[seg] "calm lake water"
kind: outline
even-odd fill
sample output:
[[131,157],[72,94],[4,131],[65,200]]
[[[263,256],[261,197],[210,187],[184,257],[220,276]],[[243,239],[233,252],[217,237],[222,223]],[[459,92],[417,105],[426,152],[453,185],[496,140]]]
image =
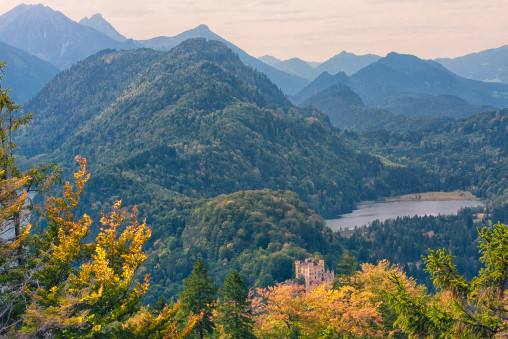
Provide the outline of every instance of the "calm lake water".
[[361,226],[366,225],[377,219],[384,221],[388,219],[406,216],[422,216],[429,215],[436,216],[440,214],[456,214],[461,208],[470,207],[483,206],[483,202],[476,200],[446,200],[444,201],[406,201],[384,202],[378,202],[360,203],[357,209],[351,213],[343,214],[337,219],[332,219],[326,220],[326,224],[334,231],[338,231],[341,228],[353,229],[356,226]]

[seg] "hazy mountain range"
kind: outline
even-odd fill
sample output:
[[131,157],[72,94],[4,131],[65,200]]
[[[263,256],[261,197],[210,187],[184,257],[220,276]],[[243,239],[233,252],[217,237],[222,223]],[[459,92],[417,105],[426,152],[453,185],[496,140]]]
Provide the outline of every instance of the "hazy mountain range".
[[348,75],[352,75],[364,67],[380,59],[381,57],[373,54],[358,55],[344,51],[321,63],[303,61],[297,58],[293,58],[288,60],[282,61],[270,56],[265,56],[258,58],[262,61],[278,69],[288,73],[300,76],[310,81],[312,81],[320,75],[325,72],[332,74],[343,72]]
[[[322,63],[309,62],[296,58],[282,61],[270,56],[255,58],[211,31],[205,24],[172,37],[163,36],[145,40],[128,39],[120,33],[99,14],[75,22],[62,14],[42,5],[20,5],[0,17],[0,38],[6,45],[0,45],[0,54],[11,46],[31,54],[35,65],[37,57],[63,69],[102,49],[130,49],[142,47],[168,51],[189,38],[202,38],[223,42],[237,54],[242,62],[265,74],[297,103],[303,103],[312,96],[332,85],[345,84],[358,94],[366,106],[388,110],[397,114],[461,117],[492,107],[504,107],[508,105],[508,92],[505,85],[467,80],[448,71],[435,62],[422,60],[417,57],[392,53],[383,58],[373,54],[357,55],[344,51]],[[469,78],[481,78],[489,80],[503,81],[508,48],[504,47],[454,59],[440,59],[448,68],[453,69]],[[36,93],[54,74],[39,66],[26,66],[33,71],[27,74],[15,67],[9,68],[10,75],[5,80],[24,88],[17,98],[22,102]],[[23,80],[12,82],[14,78]],[[29,75],[34,79],[28,80]]]
[[334,109],[328,104],[334,100],[333,96],[336,91],[327,91],[325,95],[319,93],[335,85],[346,85],[359,95],[366,106],[382,109],[395,113],[416,116],[443,116],[455,118],[465,117],[474,113],[497,108],[508,107],[508,84],[490,83],[467,79],[454,74],[435,61],[423,60],[411,55],[406,55],[391,53],[366,67],[349,77],[343,72],[332,75],[324,72],[305,88],[292,98],[297,104],[307,104],[311,103],[321,108],[329,114],[337,115],[336,109],[344,106],[339,105]]
[[41,59],[49,62],[61,69],[68,68],[74,63],[98,51],[106,48],[127,49],[136,47],[131,41],[124,43],[119,42],[92,28],[80,24],[68,18],[63,14],[42,5],[26,5],[22,4],[0,16],[0,33],[1,41],[5,43],[25,51]]
[[48,62],[38,58],[29,53],[1,42],[0,43],[0,61],[7,61],[6,71],[2,82],[2,87],[9,87],[14,90],[11,94],[11,98],[20,103],[24,102],[34,95],[50,80],[61,70]]
[[268,75],[285,93],[294,94],[306,85],[308,81],[298,76],[286,73],[271,67],[253,57],[209,30],[207,26],[202,25],[173,37],[157,37],[152,39],[135,41],[131,39],[127,40],[99,15],[95,15],[90,18],[85,18],[78,23],[68,18],[63,14],[42,5],[26,5],[22,4],[0,16],[0,41],[23,50],[51,63],[61,69],[67,68],[76,62],[103,49],[131,49],[139,47],[144,47],[167,51],[187,39],[199,37],[214,40],[222,41],[238,54],[244,63],[251,66]]
[[80,20],[79,24],[93,28],[100,32],[101,32],[111,38],[120,42],[124,42],[128,40],[125,36],[121,35],[112,25],[103,18],[101,14],[93,14],[90,18],[86,17]]
[[466,78],[484,81],[508,83],[508,45],[506,45],[501,47],[470,54],[452,59],[448,59],[444,58],[436,60],[451,71]]

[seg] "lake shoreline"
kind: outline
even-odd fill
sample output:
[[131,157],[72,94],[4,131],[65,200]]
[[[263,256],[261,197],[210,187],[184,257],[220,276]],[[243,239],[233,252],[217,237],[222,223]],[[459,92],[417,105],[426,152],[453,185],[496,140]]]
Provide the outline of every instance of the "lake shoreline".
[[472,192],[465,191],[458,190],[450,192],[433,192],[415,193],[397,196],[384,198],[377,202],[385,202],[408,201],[433,201],[466,200],[482,200],[471,193]]
[[377,201],[364,201],[357,205],[357,208],[351,212],[343,214],[333,219],[325,219],[326,224],[334,231],[338,231],[341,229],[352,229],[368,224],[377,219],[381,221],[407,216],[411,217],[415,216],[456,214],[462,208],[484,206],[483,202],[469,192],[463,191],[456,191],[452,192],[432,192],[409,194],[396,197],[392,197]]

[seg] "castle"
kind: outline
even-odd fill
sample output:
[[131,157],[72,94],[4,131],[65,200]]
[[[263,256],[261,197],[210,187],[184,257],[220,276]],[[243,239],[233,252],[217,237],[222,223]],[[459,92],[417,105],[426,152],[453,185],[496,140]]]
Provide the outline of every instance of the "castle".
[[295,273],[296,279],[303,276],[305,280],[305,286],[307,290],[314,285],[318,285],[324,282],[332,285],[335,276],[334,274],[334,270],[329,270],[325,268],[325,264],[324,260],[321,260],[316,264],[312,258],[306,258],[304,262],[299,261],[295,261]]

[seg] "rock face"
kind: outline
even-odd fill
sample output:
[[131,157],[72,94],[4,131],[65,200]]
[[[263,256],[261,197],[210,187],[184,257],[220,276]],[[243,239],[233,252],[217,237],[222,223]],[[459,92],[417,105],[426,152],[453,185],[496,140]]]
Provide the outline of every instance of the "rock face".
[[124,43],[119,42],[92,28],[81,25],[68,18],[63,14],[42,5],[27,5],[21,4],[10,11],[0,16],[0,40],[12,46],[16,47],[52,64],[61,69],[67,68],[77,61],[106,48],[127,49],[135,47],[132,41]]

